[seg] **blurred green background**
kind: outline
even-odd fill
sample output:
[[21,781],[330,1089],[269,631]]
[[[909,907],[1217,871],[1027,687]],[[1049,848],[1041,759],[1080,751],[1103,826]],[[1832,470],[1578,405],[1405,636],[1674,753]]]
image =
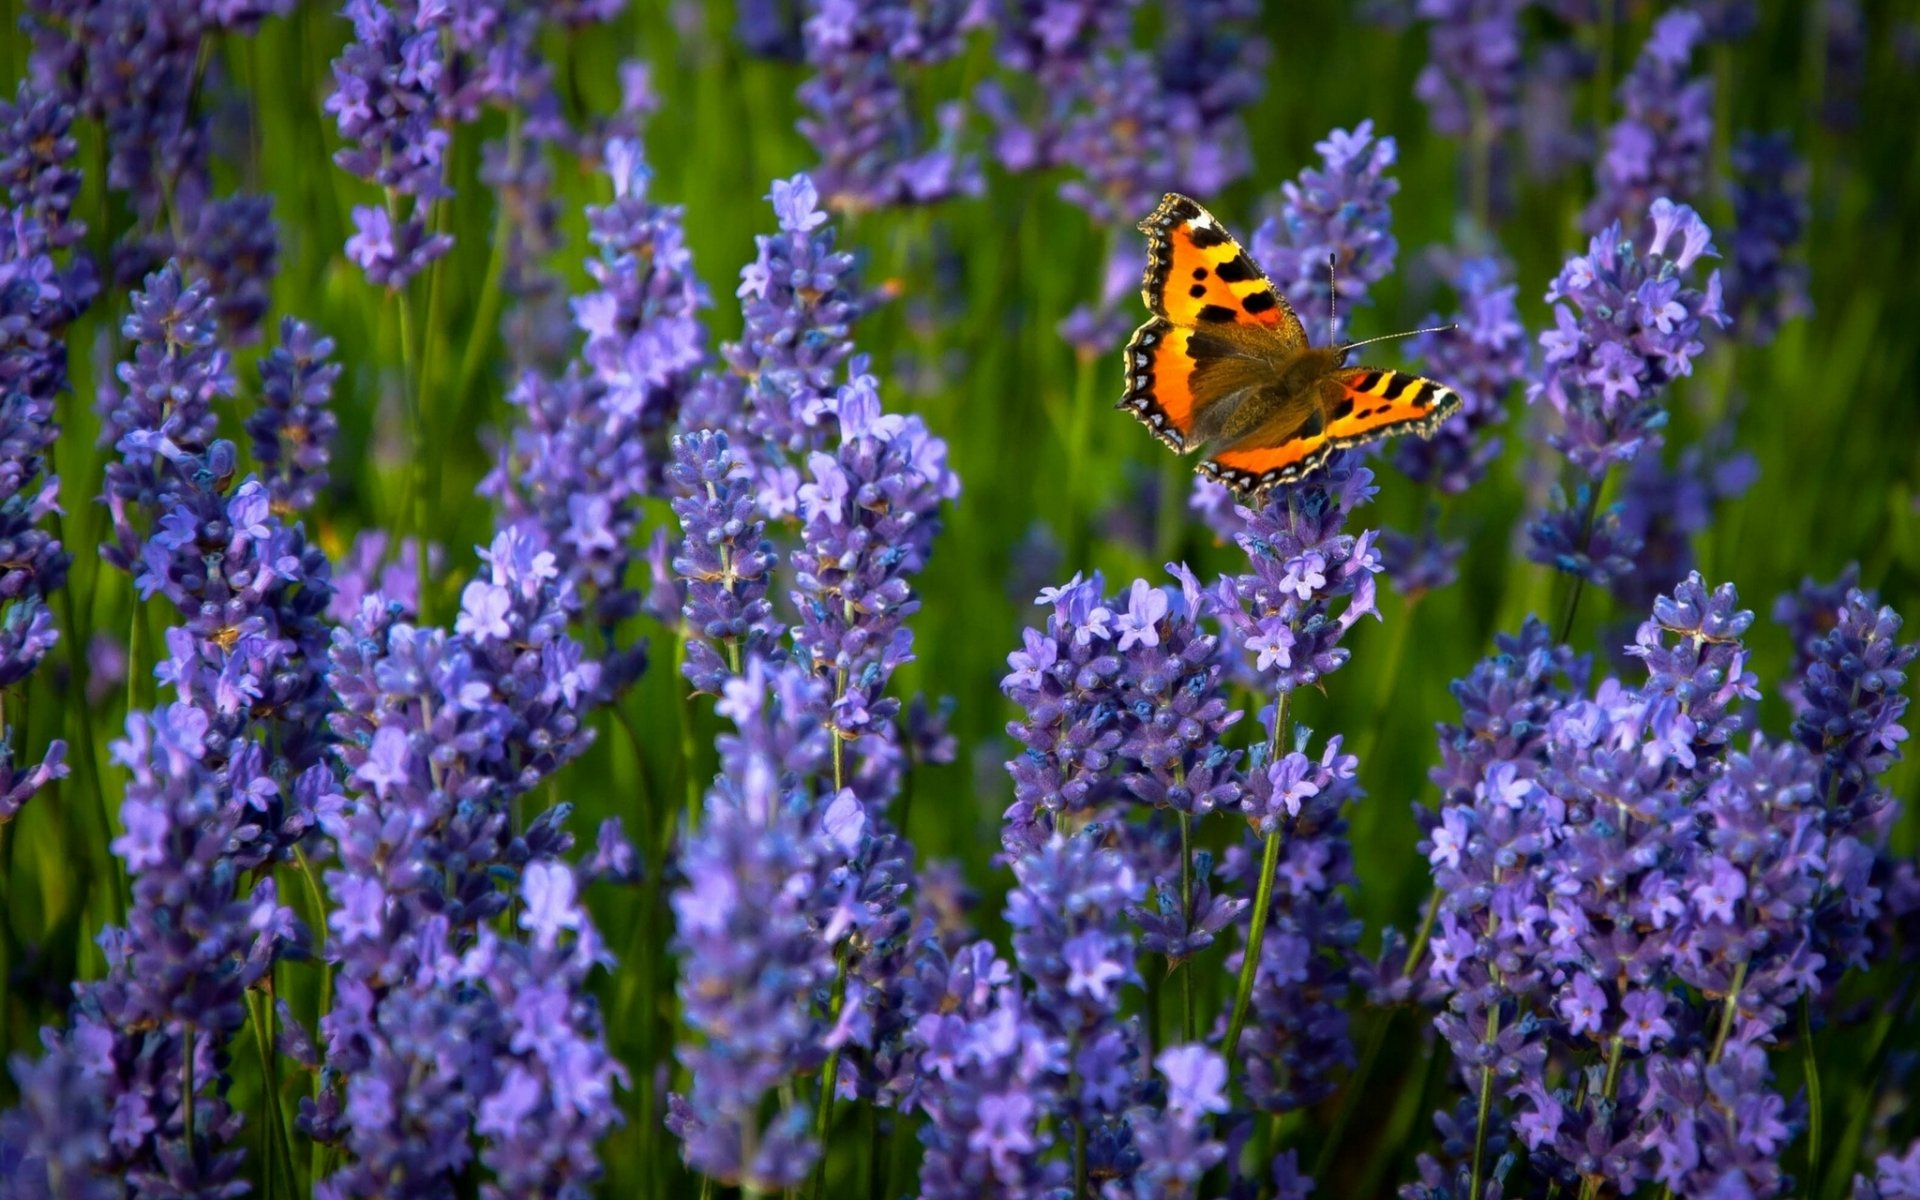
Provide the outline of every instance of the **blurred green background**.
[[[844,244],[864,256],[866,279],[900,293],[857,329],[892,410],[914,409],[945,439],[964,486],[921,583],[915,663],[899,675],[899,695],[953,696],[958,762],[914,771],[909,833],[922,858],[957,858],[983,899],[978,920],[991,931],[1009,876],[995,864],[1012,709],[996,686],[1023,624],[1040,619],[1027,582],[1100,569],[1113,587],[1182,559],[1206,575],[1239,559],[1186,513],[1189,470],[1110,404],[1121,388],[1119,350],[1083,362],[1056,333],[1061,317],[1098,296],[1108,245],[1137,245],[1132,228],[1100,229],[1057,195],[1058,176],[1009,176],[990,163],[984,195],[922,211],[881,211],[839,221]],[[1756,31],[1708,60],[1717,84],[1715,194],[1694,200],[1729,248],[1726,154],[1734,131],[1788,129],[1810,168],[1813,312],[1759,350],[1724,339],[1671,394],[1670,454],[1729,414],[1761,477],[1745,496],[1722,506],[1694,549],[1709,583],[1731,581],[1762,618],[1748,640],[1765,690],[1759,724],[1783,736],[1786,710],[1772,691],[1790,656],[1785,634],[1763,618],[1778,592],[1859,562],[1863,582],[1912,617],[1920,575],[1920,288],[1920,166],[1911,119],[1920,106],[1908,6],[1868,5],[1864,68],[1837,76],[1826,68],[1824,4],[1762,3]],[[329,162],[339,137],[321,108],[347,25],[326,5],[307,5],[249,38],[220,41],[203,106],[214,115],[221,187],[270,191],[283,247],[274,310],[308,320],[339,341],[341,439],[317,534],[336,553],[364,526],[404,526],[406,456],[423,450],[439,459],[441,537],[451,552],[434,610],[445,617],[493,517],[470,493],[492,459],[487,432],[509,421],[498,342],[480,311],[496,200],[477,180],[481,142],[505,128],[497,113],[455,135],[451,226],[458,244],[443,273],[431,447],[411,447],[401,416],[398,328],[393,302],[343,259],[349,207],[375,195]],[[1415,925],[1429,884],[1410,806],[1433,803],[1434,725],[1458,714],[1447,687],[1529,613],[1559,613],[1566,585],[1517,551],[1546,452],[1515,394],[1503,454],[1487,481],[1440,509],[1443,530],[1470,539],[1459,583],[1410,607],[1382,589],[1383,622],[1355,630],[1352,663],[1296,706],[1296,719],[1358,751],[1367,793],[1352,826],[1369,951],[1385,925]],[[97,560],[105,523],[91,402],[127,299],[109,290],[73,332],[74,382],[57,451],[77,617],[61,651],[5,705],[29,752],[68,737],[75,773],[19,817],[8,849],[0,1056],[36,1045],[38,1025],[62,1017],[68,981],[101,969],[90,939],[111,912],[77,890],[76,859],[107,865],[91,787],[115,810],[123,776],[105,757],[128,703],[153,703],[152,654],[136,648],[134,684],[86,704],[66,656],[101,630],[150,648],[163,620],[136,612],[126,578]],[[656,199],[683,204],[695,265],[716,299],[709,326],[716,342],[738,332],[735,275],[771,222],[767,183],[816,161],[795,127],[803,67],[749,57],[732,36],[732,3],[640,3],[610,28],[547,38],[570,117],[613,112],[621,59],[645,58],[663,103],[646,136]],[[1425,35],[1361,21],[1346,5],[1268,3],[1273,56],[1264,99],[1248,114],[1256,166],[1251,178],[1205,201],[1236,232],[1250,234],[1267,194],[1315,160],[1314,141],[1366,119],[1399,144],[1394,221],[1402,265],[1352,323],[1355,338],[1405,328],[1453,304],[1424,261],[1428,246],[1454,244],[1470,227],[1462,143],[1434,133],[1411,85],[1427,54]],[[625,705],[646,749],[643,766],[606,716],[597,746],[553,785],[587,838],[599,819],[699,785],[711,772],[712,715],[693,705],[695,761],[680,756],[683,689],[671,670],[672,634],[639,619],[631,634],[653,639],[655,664]],[[1576,222],[1592,181],[1578,169],[1551,186],[1514,174],[1491,231],[1515,266],[1529,331],[1544,322],[1543,291],[1566,257],[1585,249]],[[1644,40],[1654,6],[1624,5],[1612,24],[1577,35],[1602,59],[1575,110],[1603,125],[1618,114],[1611,91]],[[626,967],[603,981],[612,1041],[637,1076],[664,1043],[642,983]],[[610,198],[605,179],[577,161],[556,163],[569,281],[584,284],[584,206]],[[608,1147],[612,1195],[675,1180],[656,1139],[631,1126]],[[1414,530],[1434,500],[1382,463],[1365,525]],[[916,81],[914,102],[930,109],[995,70],[991,47],[979,36],[964,57]],[[99,132],[84,127],[85,214],[96,258],[128,220],[98,187]],[[1589,592],[1571,640],[1607,659],[1639,617]],[[610,943],[627,951],[665,932],[624,890],[593,896]],[[233,438],[252,403],[254,349],[238,354],[243,397],[221,428]],[[0,59],[9,90],[24,68],[25,40],[7,33]],[[282,988],[312,1009],[306,967],[285,966]],[[1890,783],[1912,805],[1920,771],[1909,759]],[[1851,122],[1823,119],[1839,98],[1851,105]],[[15,29],[19,0],[9,0],[0,27]],[[242,1056],[236,1103],[252,1083]],[[1912,851],[1912,820],[1895,836]]]

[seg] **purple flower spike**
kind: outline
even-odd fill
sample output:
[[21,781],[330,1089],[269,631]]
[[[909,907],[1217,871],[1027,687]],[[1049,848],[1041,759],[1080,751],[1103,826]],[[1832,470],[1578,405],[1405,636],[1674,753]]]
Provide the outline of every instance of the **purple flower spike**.
[[1517,285],[1509,281],[1510,268],[1497,258],[1456,258],[1446,264],[1448,279],[1460,298],[1460,310],[1448,319],[1432,313],[1423,325],[1453,324],[1457,327],[1448,333],[1420,335],[1409,349],[1420,356],[1433,376],[1447,381],[1462,397],[1461,409],[1429,439],[1403,438],[1393,444],[1394,465],[1411,478],[1449,495],[1461,494],[1481,478],[1502,447],[1500,438],[1480,436],[1490,427],[1504,421],[1506,402],[1515,384],[1529,373],[1530,357],[1516,302]]
[[643,597],[629,577],[641,501],[666,492],[667,433],[708,354],[697,313],[707,302],[705,290],[694,276],[679,209],[655,204],[647,198],[648,171],[635,142],[615,138],[605,150],[615,198],[609,206],[588,208],[590,236],[599,253],[586,267],[599,287],[573,301],[575,323],[585,336],[583,363],[554,378],[527,370],[508,393],[521,415],[480,489],[497,500],[510,521],[549,549],[582,615],[597,633],[603,700],[623,693],[644,671],[645,646],[621,643],[619,626],[642,609]]
[[[1825,807],[1819,753],[1806,745],[1740,738],[1743,702],[1756,695],[1741,638],[1751,621],[1729,586],[1709,590],[1697,574],[1656,601],[1632,651],[1649,669],[1643,686],[1607,678],[1589,696],[1585,667],[1533,625],[1459,686],[1463,724],[1442,731],[1442,804],[1422,843],[1442,897],[1424,989],[1445,1008],[1436,1019],[1475,1093],[1488,1077],[1494,1097],[1490,1149],[1506,1131],[1524,1141],[1539,1180],[1563,1185],[1596,1174],[1623,1193],[1652,1183],[1683,1194],[1736,1186],[1751,1196],[1780,1194],[1779,1157],[1795,1121],[1789,1101],[1774,1090],[1765,1048],[1789,1031],[1795,1009],[1857,956],[1879,897],[1865,880],[1878,843],[1860,844],[1848,816]],[[1575,1086],[1597,1053],[1610,1061],[1604,1095]],[[1450,1152],[1467,1158],[1476,1135],[1470,1106],[1463,1137]],[[1430,1160],[1422,1179],[1448,1169]]]
[[1545,361],[1543,377],[1529,388],[1529,403],[1546,400],[1559,424],[1547,440],[1577,471],[1579,482],[1572,500],[1557,490],[1552,507],[1529,527],[1530,557],[1604,586],[1631,572],[1640,547],[1615,510],[1595,512],[1593,491],[1611,468],[1658,449],[1665,417],[1662,394],[1670,380],[1690,373],[1694,359],[1704,351],[1707,329],[1726,326],[1718,271],[1709,276],[1704,292],[1687,287],[1682,277],[1695,261],[1714,252],[1706,225],[1692,209],[1661,198],[1648,213],[1653,232],[1647,251],[1638,254],[1616,224],[1593,239],[1587,254],[1569,260],[1546,294],[1554,309],[1556,328],[1539,335]]
[[1600,234],[1610,225],[1624,225],[1634,232],[1656,198],[1666,196],[1685,202],[1706,199],[1705,181],[1712,138],[1714,87],[1711,77],[1689,78],[1686,68],[1707,34],[1701,16],[1682,6],[1660,16],[1633,69],[1617,90],[1626,114],[1608,131],[1597,171],[1598,194],[1585,213],[1586,229]]
[[[79,179],[68,165],[76,148],[67,132],[73,113],[63,105],[35,97],[22,87],[18,105],[0,104],[0,182],[6,185],[6,203],[0,206],[0,544],[8,548],[0,575],[0,687],[11,688],[31,675],[59,640],[48,599],[65,584],[70,556],[42,523],[60,510],[58,478],[47,473],[48,457],[61,430],[53,419],[57,397],[68,388],[65,327],[87,307],[95,287],[84,258],[62,268],[54,256],[68,257],[61,248],[85,231],[67,216]],[[10,819],[39,787],[66,774],[64,742],[52,741],[40,763],[16,771],[13,731],[0,728],[0,823]]]
[[275,507],[285,513],[305,512],[328,484],[328,466],[338,422],[328,404],[342,365],[330,361],[334,342],[289,316],[281,325],[281,344],[260,363],[262,407],[246,421],[255,459],[265,476]]
[[834,250],[835,238],[812,179],[801,175],[774,182],[770,195],[780,232],[757,238],[757,259],[742,269],[738,289],[744,322],[741,338],[720,348],[729,371],[706,374],[688,398],[678,427],[685,430],[718,429],[728,433],[733,454],[752,465],[760,490],[760,504],[770,517],[794,514],[799,481],[781,458],[823,448],[832,429],[835,399],[847,359],[853,354],[852,325],[871,303],[859,288],[853,256]]
[[978,20],[978,7],[967,0],[940,0],[932,5],[868,0],[820,0],[802,26],[806,58],[815,73],[799,90],[799,100],[810,111],[799,127],[823,158],[818,174],[830,207],[843,212],[906,204],[925,204],[980,191],[978,164],[952,147],[962,109],[957,105],[941,113],[941,145],[925,148],[902,77],[910,70],[921,70],[950,60],[960,52],[965,32]]
[[1346,663],[1350,653],[1338,643],[1362,616],[1377,615],[1374,574],[1382,569],[1371,530],[1356,536],[1342,532],[1353,509],[1373,497],[1372,472],[1345,460],[1336,460],[1311,484],[1276,490],[1263,508],[1235,510],[1242,528],[1234,537],[1248,557],[1250,572],[1223,579],[1215,590],[1216,608],[1226,629],[1242,644],[1265,693],[1314,685]]
[[717,696],[747,661],[778,662],[785,628],[776,620],[766,591],[777,557],[764,535],[765,523],[754,518],[752,485],[736,468],[726,435],[717,431],[683,434],[673,440],[675,459],[667,477],[677,495],[672,505],[686,535],[672,569],[686,581],[684,616],[689,629],[684,672],[694,688]]
[[1727,291],[1735,328],[1742,338],[1754,344],[1767,345],[1786,322],[1812,314],[1808,266],[1793,257],[1807,222],[1807,171],[1787,132],[1767,134],[1742,133],[1736,140],[1731,155],[1736,178],[1733,190],[1735,228]]

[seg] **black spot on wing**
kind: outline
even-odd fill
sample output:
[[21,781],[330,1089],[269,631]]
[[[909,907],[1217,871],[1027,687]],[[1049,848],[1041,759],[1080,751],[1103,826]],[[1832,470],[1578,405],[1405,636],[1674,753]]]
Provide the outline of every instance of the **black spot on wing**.
[[1197,283],[1190,288],[1190,296],[1195,299],[1199,299],[1203,297],[1207,294],[1207,288],[1205,284]]
[[1190,231],[1190,237],[1194,246],[1201,249],[1208,249],[1227,244],[1231,239],[1219,226],[1212,224],[1194,224]]
[[1192,272],[1193,278],[1198,281],[1207,279],[1208,272],[1205,267],[1197,267]]
[[1417,408],[1424,408],[1430,404],[1437,390],[1431,382],[1422,379],[1408,398],[1408,403]]
[[1351,398],[1344,398],[1334,408],[1329,415],[1332,421],[1339,421],[1350,415],[1353,411],[1354,405]]
[[1381,395],[1389,402],[1398,399],[1408,386],[1415,381],[1415,377],[1396,372]]
[[1246,296],[1241,301],[1243,307],[1248,314],[1257,315],[1270,311],[1277,307],[1277,301],[1272,293],[1267,291],[1259,291]]
[[1219,265],[1216,269],[1216,273],[1221,280],[1231,283],[1246,282],[1256,277],[1256,271],[1250,259],[1242,252],[1227,262]]
[[1214,304],[1209,304],[1202,307],[1197,314],[1198,321],[1208,323],[1230,323],[1234,321],[1237,315],[1233,309],[1225,306]]
[[1352,386],[1354,390],[1362,392],[1371,392],[1378,383],[1380,378],[1380,372],[1368,372],[1355,380]]

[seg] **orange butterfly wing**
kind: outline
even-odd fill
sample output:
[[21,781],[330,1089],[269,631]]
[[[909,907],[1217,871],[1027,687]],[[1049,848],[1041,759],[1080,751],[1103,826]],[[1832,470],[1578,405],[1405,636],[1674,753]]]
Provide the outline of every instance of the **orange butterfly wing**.
[[1330,378],[1334,388],[1325,389],[1331,404],[1327,411],[1326,438],[1337,448],[1359,445],[1393,433],[1416,433],[1428,438],[1457,411],[1462,401],[1458,393],[1438,382],[1398,370],[1363,366],[1341,369]]
[[1461,405],[1458,393],[1432,380],[1393,369],[1354,367],[1333,372],[1321,387],[1324,419],[1316,430],[1301,433],[1275,446],[1230,448],[1200,466],[1201,473],[1253,499],[1277,485],[1297,482],[1320,467],[1335,450],[1362,445],[1393,433],[1411,432],[1430,437]]
[[1143,279],[1142,297],[1149,310],[1176,325],[1189,326],[1216,323],[1255,324],[1276,331],[1285,350],[1304,348],[1307,339],[1298,317],[1242,247],[1208,211],[1188,197],[1169,192],[1139,228],[1149,236],[1148,262]]
[[1126,387],[1118,405],[1134,413],[1157,438],[1177,451],[1184,451],[1197,405],[1193,386],[1196,363],[1188,344],[1191,329],[1225,323],[1256,326],[1273,334],[1282,353],[1305,348],[1307,339],[1297,316],[1248,255],[1212,215],[1192,199],[1170,192],[1139,228],[1149,236],[1148,259],[1141,296],[1155,316],[1136,330],[1126,349]]

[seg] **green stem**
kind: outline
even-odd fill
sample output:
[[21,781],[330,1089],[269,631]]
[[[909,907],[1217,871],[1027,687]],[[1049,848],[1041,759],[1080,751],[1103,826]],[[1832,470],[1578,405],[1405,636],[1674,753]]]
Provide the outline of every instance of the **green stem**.
[[[96,754],[92,713],[84,710],[77,713],[80,752],[100,826],[100,846],[112,841],[112,818]],[[86,677],[84,640],[75,614],[73,587],[59,588],[66,631],[66,644],[71,679],[77,687]],[[109,852],[101,851],[107,883],[107,896],[110,902],[109,924],[121,924],[127,909],[126,881],[121,872],[120,860]],[[61,512],[56,508],[51,516],[54,538],[67,545]],[[133,668],[130,657],[128,668],[130,680]]]
[[1087,1200],[1088,1158],[1087,1131],[1084,1123],[1076,1118],[1074,1140],[1074,1181],[1073,1200]]
[[[1607,1067],[1601,1099],[1610,1105],[1616,1095],[1619,1068],[1623,1049],[1623,1039],[1617,1035],[1611,1039]],[[1583,1177],[1579,1200],[1595,1200],[1602,1184],[1602,1176],[1596,1174]]]
[[185,1150],[191,1160],[197,1160],[198,1156],[195,1146],[195,1072],[194,1067],[195,1029],[189,1024],[184,1030],[183,1041],[183,1055],[182,1100]]
[[1811,995],[1802,995],[1800,1006],[1800,1030],[1802,1041],[1809,1122],[1807,1180],[1817,1183],[1823,1147],[1823,1111],[1821,1079],[1814,1045],[1811,1021]]
[[[1590,544],[1599,506],[1600,497],[1607,480],[1607,473],[1603,472],[1600,478],[1592,482],[1582,512],[1580,542],[1577,548],[1582,554]],[[1570,634],[1586,582],[1585,574],[1574,576],[1568,604],[1555,642],[1565,644]]]
[[[1282,840],[1280,827],[1276,825],[1274,831],[1266,835],[1251,921],[1226,1036],[1222,1049],[1223,1058],[1230,1064],[1234,1063],[1238,1042],[1246,1021],[1272,897]],[[1291,691],[1282,691],[1278,700],[1268,744],[1268,762],[1272,761],[1283,738],[1290,708]]]
[[1356,1070],[1342,1093],[1338,1109],[1326,1135],[1323,1139],[1313,1167],[1313,1178],[1323,1180],[1327,1178],[1335,1157],[1381,1053],[1389,1031],[1399,1011],[1397,1006],[1383,1011],[1370,1033]]
[[1709,1060],[1709,1065],[1718,1063],[1729,1035],[1738,1006],[1738,997],[1743,986],[1749,964],[1743,960],[1737,967],[1733,982],[1725,1001],[1722,1017]]
[[[819,1156],[814,1171],[811,1188],[812,1200],[819,1200],[824,1195],[829,1139],[841,1048],[836,1045],[829,1055],[822,1069],[819,1106],[816,1115],[816,1139],[819,1144]],[[844,941],[837,957],[836,975],[829,1007],[829,1028],[836,1026],[844,1006],[847,974],[848,947]]]
[[[1183,811],[1179,816],[1181,846],[1182,930],[1191,930],[1193,917],[1193,872],[1191,826],[1191,814]],[[1196,1015],[1193,991],[1194,968],[1189,961],[1179,964],[1182,982],[1182,1039],[1188,1043],[1196,1042]]]
[[1238,1042],[1246,1021],[1272,897],[1282,839],[1281,832],[1277,829],[1266,836],[1251,923],[1226,1036],[1222,1049],[1225,1061],[1234,1063]]
[[254,1025],[262,1079],[262,1119],[268,1132],[264,1167],[265,1175],[262,1191],[267,1200],[272,1200],[275,1190],[273,1183],[276,1169],[284,1167],[287,1188],[290,1192],[295,1186],[291,1149],[285,1126],[279,1082],[276,1069],[275,1028],[276,1013],[272,996],[250,988],[247,994],[247,1002]]
[[[675,641],[672,685],[676,693],[680,748],[680,763],[684,776],[684,799],[688,832],[698,828],[701,807],[701,794],[694,765],[696,760],[691,697],[685,688],[686,638],[684,631]],[[663,847],[668,839],[664,815],[659,834]]]
[[[1482,1183],[1485,1177],[1484,1164],[1487,1131],[1491,1114],[1494,1069],[1490,1063],[1482,1067],[1473,1153],[1470,1197],[1482,1196]],[[1489,1014],[1485,1044],[1490,1045],[1497,1039],[1499,1027],[1499,1008],[1497,1002]]]
[[1407,957],[1401,972],[1403,978],[1409,976],[1416,970],[1429,942],[1442,899],[1442,893],[1436,888],[1431,896],[1421,925],[1408,951]]

